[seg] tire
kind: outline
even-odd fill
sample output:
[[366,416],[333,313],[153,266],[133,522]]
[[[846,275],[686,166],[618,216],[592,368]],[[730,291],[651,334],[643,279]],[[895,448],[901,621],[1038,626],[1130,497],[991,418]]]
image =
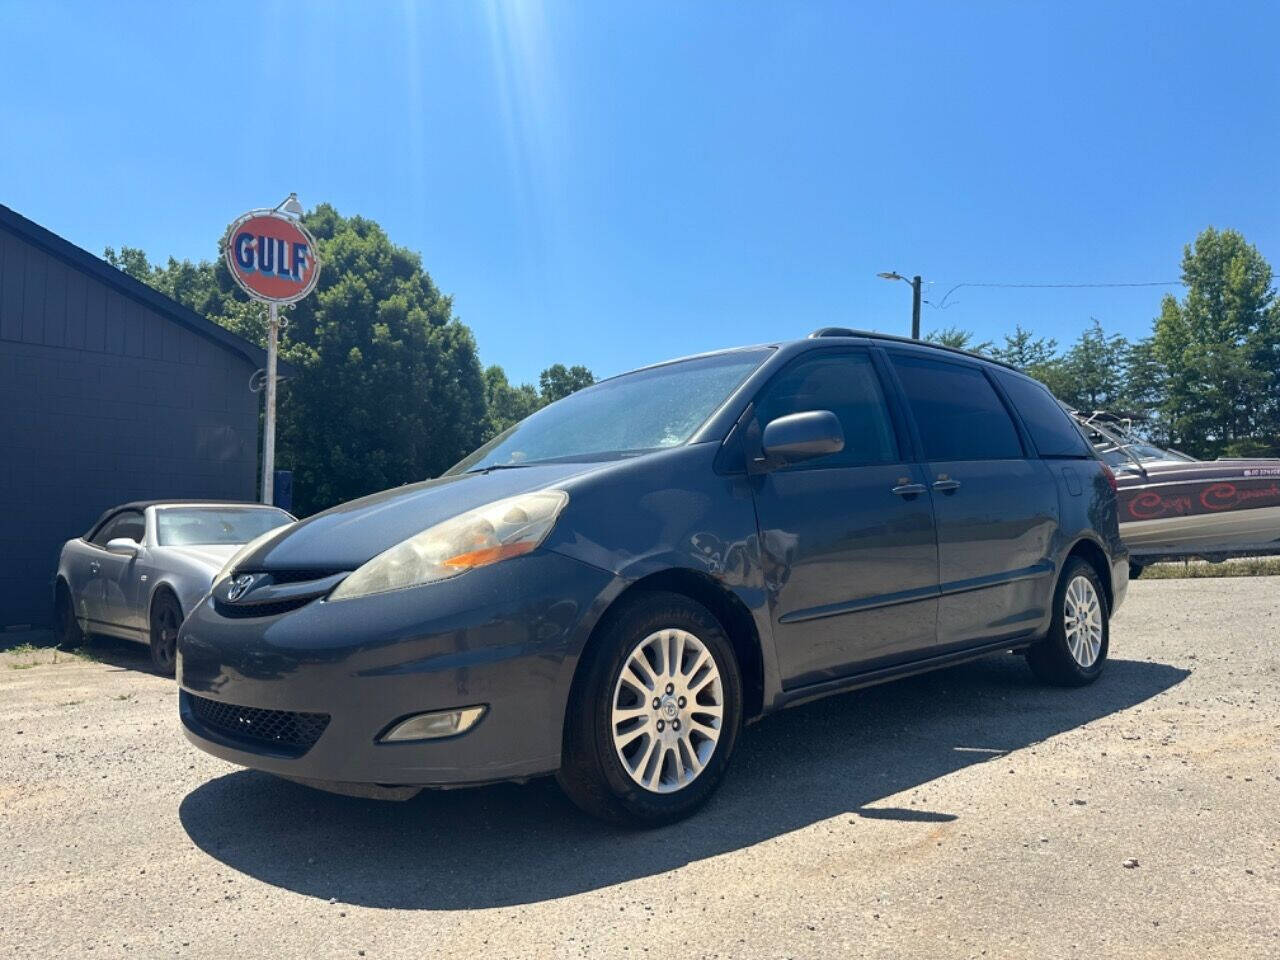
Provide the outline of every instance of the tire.
[[1143,565],[1131,561],[1129,565],[1129,576],[1131,580],[1135,580],[1139,578],[1145,569]]
[[153,665],[157,673],[170,677],[175,676],[177,639],[184,617],[179,602],[169,590],[164,589],[153,599],[150,617],[150,652]]
[[64,582],[60,582],[57,587],[55,601],[55,625],[58,646],[65,649],[76,649],[86,644],[87,638],[79,623],[74,607],[69,587]]
[[[742,690],[739,666],[724,628],[705,607],[679,594],[654,592],[640,595],[611,617],[598,641],[588,651],[571,692],[561,768],[556,776],[564,792],[584,811],[603,820],[629,827],[655,827],[681,820],[703,805],[719,785],[731,757],[742,722]],[[635,714],[615,722],[614,708]]]
[[1045,683],[1061,686],[1082,686],[1093,682],[1101,675],[1109,650],[1109,610],[1105,593],[1095,569],[1080,557],[1068,559],[1055,591],[1052,622],[1046,637],[1028,649],[1027,660],[1036,677]]

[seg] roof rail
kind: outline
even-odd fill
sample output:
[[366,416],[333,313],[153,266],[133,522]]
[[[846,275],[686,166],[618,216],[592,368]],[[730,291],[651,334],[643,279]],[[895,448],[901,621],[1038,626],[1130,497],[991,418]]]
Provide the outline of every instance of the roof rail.
[[822,327],[809,334],[808,339],[817,339],[829,337],[853,337],[892,341],[900,343],[925,347],[957,354],[1007,368],[1022,373],[1016,366],[988,356],[971,351],[932,342],[879,332],[860,330],[844,327]]

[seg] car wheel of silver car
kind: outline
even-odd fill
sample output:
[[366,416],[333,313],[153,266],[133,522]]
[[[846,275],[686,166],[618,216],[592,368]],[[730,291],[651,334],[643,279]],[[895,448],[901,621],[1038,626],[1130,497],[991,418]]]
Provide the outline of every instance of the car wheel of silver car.
[[1043,682],[1067,686],[1083,685],[1094,681],[1101,673],[1107,656],[1109,643],[1109,611],[1105,593],[1097,573],[1091,565],[1079,557],[1068,559],[1055,592],[1053,616],[1049,631],[1045,638],[1027,650],[1027,660],[1035,673]]
[[153,601],[150,619],[150,650],[153,663],[157,672],[165,676],[175,676],[177,639],[183,620],[183,615],[178,600],[167,590],[162,590]]
[[669,593],[645,593],[612,614],[585,657],[572,693],[559,781],[572,800],[589,813],[626,826],[657,826],[687,816],[708,799],[721,779],[741,725],[742,699],[739,669],[732,645],[718,621],[705,607],[685,597]]
[[83,645],[87,639],[81,627],[75,612],[73,600],[69,589],[65,583],[60,581],[56,589],[55,610],[58,645],[66,649],[74,649]]

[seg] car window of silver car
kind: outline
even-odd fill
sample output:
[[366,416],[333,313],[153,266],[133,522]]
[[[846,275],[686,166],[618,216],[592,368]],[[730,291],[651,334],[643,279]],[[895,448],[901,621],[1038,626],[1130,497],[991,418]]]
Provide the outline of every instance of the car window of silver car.
[[229,508],[211,508],[165,508],[156,510],[156,542],[160,546],[209,545],[235,545],[247,543],[268,531],[292,522],[293,518],[283,510],[267,507]]
[[112,518],[100,527],[90,541],[95,545],[104,548],[110,540],[123,537],[141,544],[145,535],[145,522],[143,514],[137,511],[123,511]]

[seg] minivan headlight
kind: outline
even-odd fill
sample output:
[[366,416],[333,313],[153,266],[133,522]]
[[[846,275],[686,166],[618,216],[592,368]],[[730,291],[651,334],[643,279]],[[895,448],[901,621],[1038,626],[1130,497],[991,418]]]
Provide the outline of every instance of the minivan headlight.
[[374,557],[342,581],[329,597],[334,601],[377,594],[451,578],[472,569],[531,552],[545,540],[569,498],[564,491],[552,490],[525,494],[493,502],[437,524]]

